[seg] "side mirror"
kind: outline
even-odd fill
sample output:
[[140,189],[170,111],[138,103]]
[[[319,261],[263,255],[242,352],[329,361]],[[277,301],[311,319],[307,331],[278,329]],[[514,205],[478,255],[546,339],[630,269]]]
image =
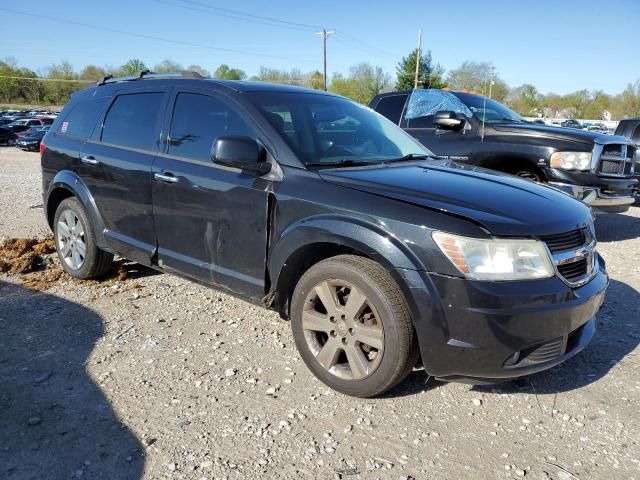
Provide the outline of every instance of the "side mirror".
[[434,116],[433,122],[437,129],[456,131],[462,129],[465,125],[466,121],[462,116],[455,112],[451,111],[438,111]]
[[231,136],[229,137],[221,137],[217,139],[214,145],[212,158],[214,163],[263,175],[271,171],[271,165],[264,160],[264,155],[261,148],[255,140],[251,138],[243,136]]

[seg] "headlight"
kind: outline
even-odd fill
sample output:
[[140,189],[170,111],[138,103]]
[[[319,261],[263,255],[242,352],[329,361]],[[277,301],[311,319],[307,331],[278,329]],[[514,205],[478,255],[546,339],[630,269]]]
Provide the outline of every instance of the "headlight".
[[431,235],[439,248],[458,270],[468,278],[476,280],[497,281],[524,280],[546,278],[554,276],[554,269],[547,250],[542,242],[535,240],[519,239],[515,240],[501,239],[479,239],[454,235],[436,231]]
[[591,166],[591,160],[592,156],[591,152],[555,152],[551,157],[550,164],[551,168],[569,170],[588,171]]

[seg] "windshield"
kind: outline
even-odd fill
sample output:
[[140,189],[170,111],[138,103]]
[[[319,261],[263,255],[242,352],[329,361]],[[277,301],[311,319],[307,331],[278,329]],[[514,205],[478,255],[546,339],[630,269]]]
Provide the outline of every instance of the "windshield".
[[366,107],[341,97],[317,94],[281,92],[252,92],[247,94],[251,101],[298,155],[301,161],[308,165],[333,165],[340,163],[346,165],[376,163],[432,155],[428,150],[390,121]]
[[461,100],[473,113],[480,121],[484,121],[485,123],[526,122],[526,120],[518,114],[505,106],[491,99],[477,95],[456,92],[452,93]]

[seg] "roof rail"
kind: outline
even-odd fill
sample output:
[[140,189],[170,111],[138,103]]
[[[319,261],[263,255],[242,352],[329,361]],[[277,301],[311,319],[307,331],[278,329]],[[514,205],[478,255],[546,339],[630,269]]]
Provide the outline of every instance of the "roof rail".
[[194,71],[181,71],[175,72],[155,73],[149,70],[141,70],[137,75],[122,77],[114,77],[110,75],[105,76],[95,84],[101,86],[106,84],[130,81],[134,81],[143,79],[166,78],[207,78]]

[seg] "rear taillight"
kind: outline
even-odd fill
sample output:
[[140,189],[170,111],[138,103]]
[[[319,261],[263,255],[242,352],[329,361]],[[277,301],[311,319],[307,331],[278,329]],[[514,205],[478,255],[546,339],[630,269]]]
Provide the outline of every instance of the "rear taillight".
[[39,147],[39,151],[42,158],[42,156],[45,150],[46,146],[45,145],[44,140],[45,139],[41,140]]

